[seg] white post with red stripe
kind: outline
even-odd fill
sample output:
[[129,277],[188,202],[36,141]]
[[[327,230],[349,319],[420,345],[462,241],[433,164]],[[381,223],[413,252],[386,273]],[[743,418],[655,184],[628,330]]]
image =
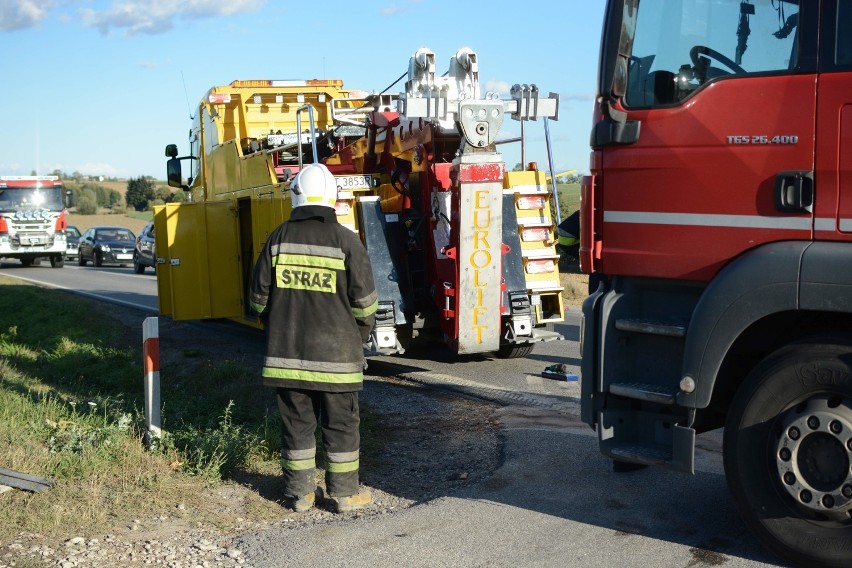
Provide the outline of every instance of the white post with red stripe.
[[143,360],[145,415],[146,424],[145,441],[146,447],[150,449],[155,446],[161,435],[160,375],[158,317],[147,317],[143,323]]

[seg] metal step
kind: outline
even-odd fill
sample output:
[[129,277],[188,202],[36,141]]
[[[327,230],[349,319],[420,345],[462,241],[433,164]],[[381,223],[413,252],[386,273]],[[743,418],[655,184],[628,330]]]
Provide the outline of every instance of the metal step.
[[609,392],[615,395],[627,398],[662,404],[669,405],[675,404],[678,391],[679,389],[662,385],[638,383],[613,383],[609,385]]
[[688,321],[684,319],[662,320],[655,320],[643,318],[624,318],[615,320],[615,327],[617,330],[630,332],[680,338],[685,337]]
[[634,463],[638,463],[650,465],[664,465],[672,461],[672,454],[668,451],[662,449],[651,447],[636,445],[626,445],[624,446],[617,446],[609,448],[609,455],[615,458]]

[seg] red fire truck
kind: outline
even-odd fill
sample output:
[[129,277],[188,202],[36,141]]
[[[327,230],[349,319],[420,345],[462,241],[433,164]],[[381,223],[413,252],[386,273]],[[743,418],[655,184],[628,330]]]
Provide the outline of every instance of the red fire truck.
[[0,181],[0,257],[19,259],[27,267],[43,257],[49,258],[51,266],[59,268],[63,266],[67,245],[64,231],[67,226],[66,213],[66,197],[63,182],[56,176],[1,176]]
[[852,0],[608,0],[605,14],[589,175],[582,185],[581,266],[595,284],[583,307],[582,417],[598,431],[601,450],[616,462],[652,465],[693,472],[696,434],[724,426],[724,463],[728,483],[743,519],[767,547],[787,561],[802,566],[852,566],[852,148]]

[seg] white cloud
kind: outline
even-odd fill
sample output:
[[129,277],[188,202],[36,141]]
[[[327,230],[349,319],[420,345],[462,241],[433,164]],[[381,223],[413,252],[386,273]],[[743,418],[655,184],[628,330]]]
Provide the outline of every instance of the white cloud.
[[68,171],[70,172],[77,171],[85,175],[103,175],[113,177],[125,173],[111,164],[106,163],[102,163],[86,162],[88,163],[79,164],[71,169],[63,169],[63,171]]
[[406,13],[411,7],[422,3],[424,0],[409,0],[401,5],[394,3],[389,4],[380,10],[380,16],[393,17]]
[[574,101],[589,102],[594,101],[595,98],[593,94],[589,93],[560,93],[560,101]]
[[395,4],[391,4],[384,7],[380,12],[382,16],[392,17],[401,14],[405,12],[407,8],[403,6],[399,6]]
[[508,97],[510,93],[512,85],[505,81],[495,80],[487,80],[481,89],[483,95],[487,92],[497,93],[504,97]]
[[137,66],[144,69],[156,69],[160,67],[159,63],[155,61],[145,60],[138,60],[136,63]]
[[36,26],[43,20],[46,15],[54,5],[54,1],[46,0],[0,0],[0,32],[9,31],[20,30]]
[[175,20],[194,20],[219,16],[229,16],[241,13],[255,11],[265,4],[265,0],[185,0],[181,2],[170,0],[113,0],[109,8],[105,10],[82,9],[80,12],[85,25],[96,28],[105,35],[115,29],[124,31],[126,35],[147,34],[151,35],[163,33],[173,28]]
[[24,167],[20,163],[14,162],[4,163],[0,162],[0,172],[10,175],[25,175],[19,173]]

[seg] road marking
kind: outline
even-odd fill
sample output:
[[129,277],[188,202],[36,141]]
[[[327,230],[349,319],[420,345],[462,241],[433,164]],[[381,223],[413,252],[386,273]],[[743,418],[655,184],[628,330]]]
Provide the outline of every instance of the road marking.
[[139,304],[123,300],[108,297],[85,291],[70,288],[62,285],[41,281],[34,278],[4,273],[2,275],[44,286],[50,288],[61,289],[76,294],[92,298],[141,310],[157,314],[159,313],[158,308],[154,308],[143,304]]
[[[156,274],[140,274],[120,272],[114,272],[110,270],[101,270],[102,273],[104,273],[127,278],[141,279],[142,278],[150,280],[152,279],[156,279]],[[66,267],[75,270],[89,270],[89,267],[71,266]]]

